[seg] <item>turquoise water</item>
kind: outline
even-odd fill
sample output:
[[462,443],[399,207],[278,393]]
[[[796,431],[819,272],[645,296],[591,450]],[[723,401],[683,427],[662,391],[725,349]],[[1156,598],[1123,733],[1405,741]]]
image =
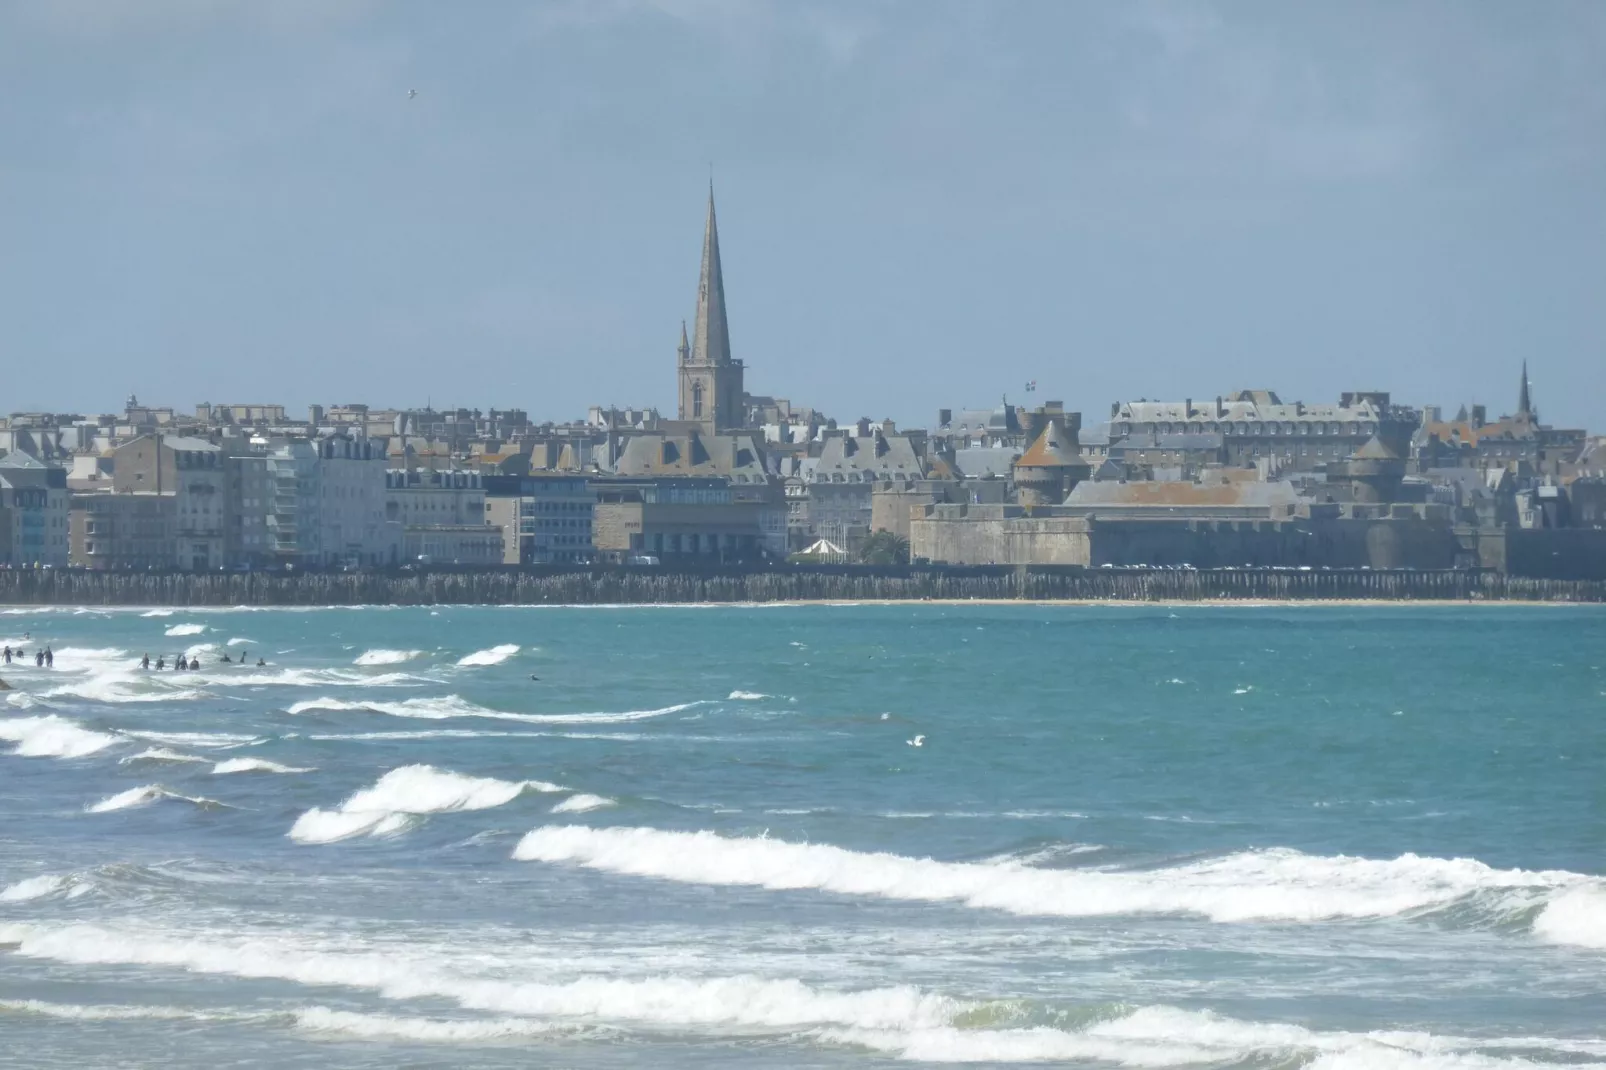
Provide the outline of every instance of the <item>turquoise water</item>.
[[[335,609],[312,611],[9,611],[0,626],[12,645],[52,644],[56,669],[12,666],[0,717],[0,1064],[24,1066],[872,1067],[942,1062],[1158,1067],[1470,1068],[1606,1063],[1606,611],[1590,608],[922,606]],[[142,673],[136,662],[193,649],[200,672]]]

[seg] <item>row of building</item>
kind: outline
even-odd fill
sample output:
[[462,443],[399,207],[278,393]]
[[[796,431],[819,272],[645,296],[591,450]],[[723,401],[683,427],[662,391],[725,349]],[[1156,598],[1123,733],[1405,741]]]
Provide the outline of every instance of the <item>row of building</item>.
[[1245,390],[1203,399],[1118,401],[1096,426],[1057,403],[940,411],[931,427],[901,430],[890,421],[837,422],[812,408],[746,390],[746,365],[733,357],[715,209],[710,193],[692,327],[682,324],[676,354],[678,410],[673,420],[648,407],[594,406],[578,421],[534,423],[523,409],[382,409],[362,404],[310,407],[302,419],[277,404],[198,404],[191,413],[129,400],[120,414],[16,413],[0,420],[0,565],[181,570],[386,567],[404,564],[567,565],[605,561],[776,561],[795,554],[851,561],[876,532],[891,532],[917,557],[940,563],[1490,567],[1583,569],[1606,568],[1606,552],[1589,532],[1606,531],[1606,447],[1600,439],[1540,422],[1524,365],[1515,413],[1492,419],[1476,404],[1445,420],[1439,408],[1398,405],[1387,392],[1346,392],[1333,404],[1286,402],[1269,390]]

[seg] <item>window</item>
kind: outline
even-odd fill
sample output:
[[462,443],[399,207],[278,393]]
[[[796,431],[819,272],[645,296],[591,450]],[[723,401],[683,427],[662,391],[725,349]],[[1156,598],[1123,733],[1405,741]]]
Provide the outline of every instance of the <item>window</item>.
[[703,415],[703,386],[701,382],[694,382],[692,385],[692,417],[695,419],[701,419]]

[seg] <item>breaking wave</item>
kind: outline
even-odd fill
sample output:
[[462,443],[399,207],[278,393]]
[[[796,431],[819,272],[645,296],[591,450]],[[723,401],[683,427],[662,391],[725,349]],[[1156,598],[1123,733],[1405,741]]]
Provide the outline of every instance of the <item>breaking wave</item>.
[[250,758],[235,758],[218,762],[211,771],[213,775],[222,775],[251,772],[259,772],[279,774],[294,774],[312,772],[311,768],[289,766],[262,759]]
[[173,792],[158,784],[135,787],[113,795],[84,808],[86,813],[106,813],[143,806],[161,799],[172,799],[187,802],[203,808],[214,808],[226,805],[216,800],[200,797],[192,797]]
[[145,618],[156,618],[169,617],[173,615],[174,611],[170,609],[152,609],[139,615]]
[[566,790],[559,786],[539,781],[511,781],[469,776],[424,765],[410,765],[394,769],[384,775],[371,787],[357,791],[333,810],[312,809],[299,816],[287,836],[302,843],[331,843],[358,835],[385,836],[406,830],[413,816],[456,811],[488,809],[503,805],[526,791],[551,792]]
[[171,626],[164,632],[164,636],[175,637],[198,635],[204,633],[207,629],[207,625],[196,623],[184,623]]
[[62,894],[69,898],[74,898],[90,890],[91,885],[74,876],[44,874],[16,882],[0,890],[0,902],[26,902]]
[[421,651],[407,650],[373,649],[365,652],[355,659],[354,664],[360,666],[378,666],[400,664],[422,655]]
[[729,701],[756,701],[765,699],[770,697],[769,695],[762,693],[740,690],[733,690],[728,697]]
[[519,652],[520,646],[516,644],[502,644],[489,649],[475,652],[460,658],[457,663],[460,666],[470,667],[475,666],[487,666],[500,664]]
[[81,758],[98,752],[120,741],[118,735],[86,729],[72,721],[52,714],[47,716],[0,719],[0,739],[17,744],[10,753],[25,757],[50,757],[66,759]]
[[354,701],[326,697],[298,702],[288,707],[287,713],[297,715],[317,711],[364,711],[384,714],[392,716],[434,720],[467,717],[514,721],[536,724],[574,724],[626,722],[654,718],[692,708],[699,703],[685,703],[654,710],[561,714],[530,714],[506,712],[487,708],[453,695],[440,697],[416,698],[392,702],[367,700]]
[[[289,1012],[297,1027],[366,1037],[467,1042],[604,1023],[679,1028],[738,1026],[831,1046],[863,1049],[903,1059],[938,1062],[1002,1062],[1089,1061],[1155,1068],[1239,1065],[1298,1065],[1325,1070],[1512,1070],[1535,1065],[1515,1053],[1548,1052],[1570,1057],[1606,1055],[1606,1042],[1543,1037],[1469,1038],[1405,1031],[1347,1032],[1233,1018],[1207,1011],[1113,1004],[1057,1009],[1019,1001],[960,1000],[906,985],[854,990],[823,988],[793,978],[660,976],[643,978],[589,976],[559,984],[462,975],[432,967],[428,960],[301,946],[293,938],[229,937],[84,925],[0,924],[0,943],[14,945],[16,955],[82,965],[153,965],[229,977],[278,979],[309,986],[336,985],[371,991],[391,1000],[443,999],[469,1011],[508,1017],[448,1020],[363,1014],[312,1007]],[[47,1009],[66,1005],[21,1006],[17,1008],[74,1017],[114,1016],[121,1008]]]
[[956,863],[760,838],[731,838],[708,832],[676,832],[645,828],[546,826],[526,834],[513,853],[520,860],[575,864],[611,872],[701,884],[758,886],[774,890],[809,889],[898,900],[959,903],[969,907],[1040,916],[1192,915],[1218,922],[1279,921],[1379,918],[1425,913],[1472,901],[1497,916],[1514,919],[1543,906],[1537,931],[1548,939],[1587,945],[1591,933],[1606,937],[1606,881],[1564,871],[1497,870],[1475,860],[1426,858],[1408,854],[1392,860],[1315,856],[1289,849],[1257,850],[1152,870],[1039,869],[1016,862]]
[[552,808],[551,813],[581,813],[616,805],[615,800],[592,794],[581,793],[564,800]]

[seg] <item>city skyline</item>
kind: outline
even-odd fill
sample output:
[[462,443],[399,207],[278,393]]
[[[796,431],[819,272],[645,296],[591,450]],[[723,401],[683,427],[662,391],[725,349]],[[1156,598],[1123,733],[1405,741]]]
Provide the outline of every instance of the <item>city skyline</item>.
[[712,159],[718,184],[733,356],[749,366],[749,387],[830,413],[926,425],[938,408],[1030,401],[1023,383],[1096,419],[1112,401],[1271,388],[1287,398],[1327,399],[1353,389],[1389,390],[1404,403],[1513,409],[1515,370],[1525,358],[1547,423],[1596,429],[1606,422],[1594,384],[1606,334],[1591,282],[1606,272],[1606,213],[1590,193],[1605,175],[1599,87],[1586,75],[1606,53],[1606,20],[1587,5],[1558,4],[1514,22],[1494,6],[1369,7],[1354,21],[1269,8],[982,9],[638,3],[485,7],[456,33],[426,6],[194,4],[160,0],[145,5],[19,5],[0,15],[0,91],[29,105],[0,116],[0,131],[17,150],[5,165],[2,346],[20,368],[75,368],[76,374],[15,377],[6,409],[113,412],[130,391],[186,410],[201,401],[522,407],[541,420],[577,419],[591,403],[676,408],[671,361],[680,320],[692,318],[701,201]]

